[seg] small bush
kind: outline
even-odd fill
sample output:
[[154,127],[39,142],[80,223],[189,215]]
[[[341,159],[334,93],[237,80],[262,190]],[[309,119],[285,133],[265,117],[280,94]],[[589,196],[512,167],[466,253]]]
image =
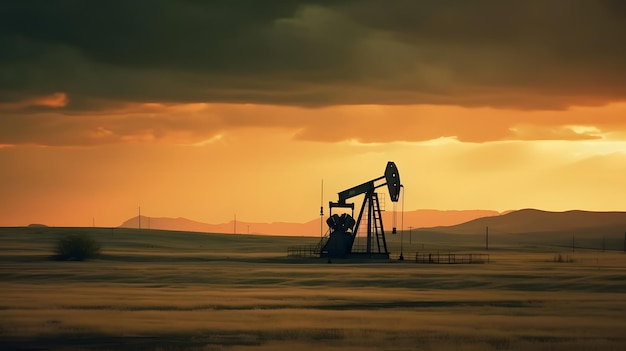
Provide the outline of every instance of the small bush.
[[96,257],[100,253],[101,247],[97,241],[91,237],[85,234],[67,234],[58,239],[56,247],[54,259],[59,260],[66,260],[82,261]]

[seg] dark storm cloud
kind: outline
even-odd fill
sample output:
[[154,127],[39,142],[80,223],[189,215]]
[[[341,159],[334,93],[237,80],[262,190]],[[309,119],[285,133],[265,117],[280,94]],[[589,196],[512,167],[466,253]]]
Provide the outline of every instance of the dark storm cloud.
[[0,6],[0,94],[2,101],[16,101],[38,95],[64,91],[70,98],[69,108],[85,108],[95,100],[241,102],[303,105],[308,106],[369,103],[392,104],[452,104],[466,106],[491,106],[527,109],[564,108],[572,104],[600,104],[623,99],[626,94],[626,11],[623,2],[591,0],[519,1],[388,1],[376,0],[342,1],[57,1],[4,1]]
[[[274,127],[298,130],[297,139],[336,141],[348,138],[365,141],[424,140],[451,135],[468,142],[508,139],[584,139],[598,136],[575,131],[571,126],[594,126],[605,132],[623,131],[622,119],[614,115],[546,121],[520,114],[510,117],[482,119],[470,114],[440,117],[407,115],[392,118],[406,127],[399,136],[397,129],[378,127],[380,117],[346,116],[333,110],[294,110],[294,115],[274,115],[284,110],[261,110],[258,104],[315,107],[351,104],[430,104],[469,107],[485,106],[513,110],[555,110],[577,105],[593,106],[626,100],[626,2],[614,0],[488,1],[441,0],[435,1],[393,0],[282,1],[234,0],[210,1],[174,0],[92,1],[1,1],[0,5],[0,144],[87,145],[133,141],[160,141],[203,142],[227,129],[246,127]],[[182,103],[256,103],[255,111],[233,107],[189,113]],[[328,125],[345,125],[331,134]],[[148,102],[164,103],[158,107],[145,107]],[[471,126],[482,122],[480,132]]]

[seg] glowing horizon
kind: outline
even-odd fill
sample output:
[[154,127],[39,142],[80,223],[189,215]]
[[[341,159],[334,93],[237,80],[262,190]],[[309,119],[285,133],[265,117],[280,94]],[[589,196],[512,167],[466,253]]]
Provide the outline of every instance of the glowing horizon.
[[[142,138],[128,134],[110,143],[100,144],[98,134],[93,134],[94,145],[14,145],[1,150],[2,163],[13,170],[4,184],[5,198],[0,225],[24,225],[39,223],[55,226],[88,226],[95,216],[98,225],[115,226],[134,215],[139,204],[143,207],[145,215],[156,217],[184,217],[208,223],[228,222],[236,212],[241,220],[261,222],[304,222],[315,218],[319,207],[319,185],[321,178],[325,180],[324,196],[326,200],[334,199],[339,191],[381,175],[388,159],[397,163],[407,193],[405,209],[428,208],[446,210],[479,209],[503,211],[525,208],[560,211],[576,209],[601,211],[624,210],[619,194],[623,191],[621,175],[626,168],[626,140],[615,137],[616,131],[590,127],[576,129],[569,126],[580,121],[568,121],[566,115],[579,113],[576,108],[569,111],[528,111],[529,120],[548,113],[568,124],[561,126],[538,126],[534,129],[570,128],[575,135],[569,140],[514,140],[508,139],[473,142],[459,141],[456,136],[446,136],[420,141],[384,141],[362,142],[353,137],[338,141],[311,140],[300,126],[239,126],[214,129],[202,135],[183,131]],[[220,109],[248,110],[255,114],[277,115],[301,111],[305,115],[320,112],[315,110],[279,106],[221,105]],[[411,114],[411,106],[344,106],[337,108],[346,120],[360,118],[364,108],[385,111],[385,115],[400,111]],[[610,123],[614,110],[625,109],[623,104],[583,109],[598,116],[605,112]],[[393,131],[361,131],[368,139],[389,138]],[[464,111],[456,107],[430,106],[428,111],[442,115],[448,111]],[[487,110],[465,109],[467,119]],[[133,121],[132,116],[113,116],[113,122]],[[166,121],[173,108],[168,106],[163,113]],[[412,130],[405,126],[401,133],[408,136]],[[468,125],[461,129],[475,136]],[[587,132],[593,132],[592,137],[578,138]],[[332,106],[323,112],[337,113]],[[496,116],[504,111],[488,110]],[[417,112],[425,107],[412,106]],[[173,110],[189,108],[185,104]],[[31,160],[25,167],[21,160]],[[417,134],[421,125],[413,126]],[[385,116],[376,116],[383,123]]]

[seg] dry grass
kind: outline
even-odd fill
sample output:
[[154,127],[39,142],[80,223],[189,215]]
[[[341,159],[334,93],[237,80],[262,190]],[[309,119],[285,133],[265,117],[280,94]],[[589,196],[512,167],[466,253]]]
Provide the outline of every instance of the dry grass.
[[51,243],[62,229],[38,229],[38,233],[17,229],[1,229],[0,234],[0,349],[47,348],[55,350],[79,349],[208,350],[511,350],[623,350],[626,346],[626,299],[626,256],[620,253],[585,252],[572,254],[573,262],[554,262],[555,252],[511,251],[492,251],[490,265],[420,265],[408,262],[354,264],[347,262],[304,264],[282,258],[288,245],[311,241],[305,238],[264,238],[129,230],[111,235],[110,230],[95,231],[103,243],[104,258],[91,262],[53,262],[45,259]]

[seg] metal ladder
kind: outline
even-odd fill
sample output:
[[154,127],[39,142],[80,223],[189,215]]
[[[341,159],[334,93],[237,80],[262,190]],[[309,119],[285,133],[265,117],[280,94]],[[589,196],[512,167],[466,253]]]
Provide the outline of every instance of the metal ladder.
[[[372,197],[374,212],[372,216],[373,221],[373,225],[372,229],[374,234],[373,237],[375,237],[378,250],[378,253],[388,253],[387,248],[382,221],[382,215],[379,203],[378,195],[375,191],[372,195]],[[381,240],[383,245],[383,250],[381,250]],[[372,225],[371,223],[367,225]]]

